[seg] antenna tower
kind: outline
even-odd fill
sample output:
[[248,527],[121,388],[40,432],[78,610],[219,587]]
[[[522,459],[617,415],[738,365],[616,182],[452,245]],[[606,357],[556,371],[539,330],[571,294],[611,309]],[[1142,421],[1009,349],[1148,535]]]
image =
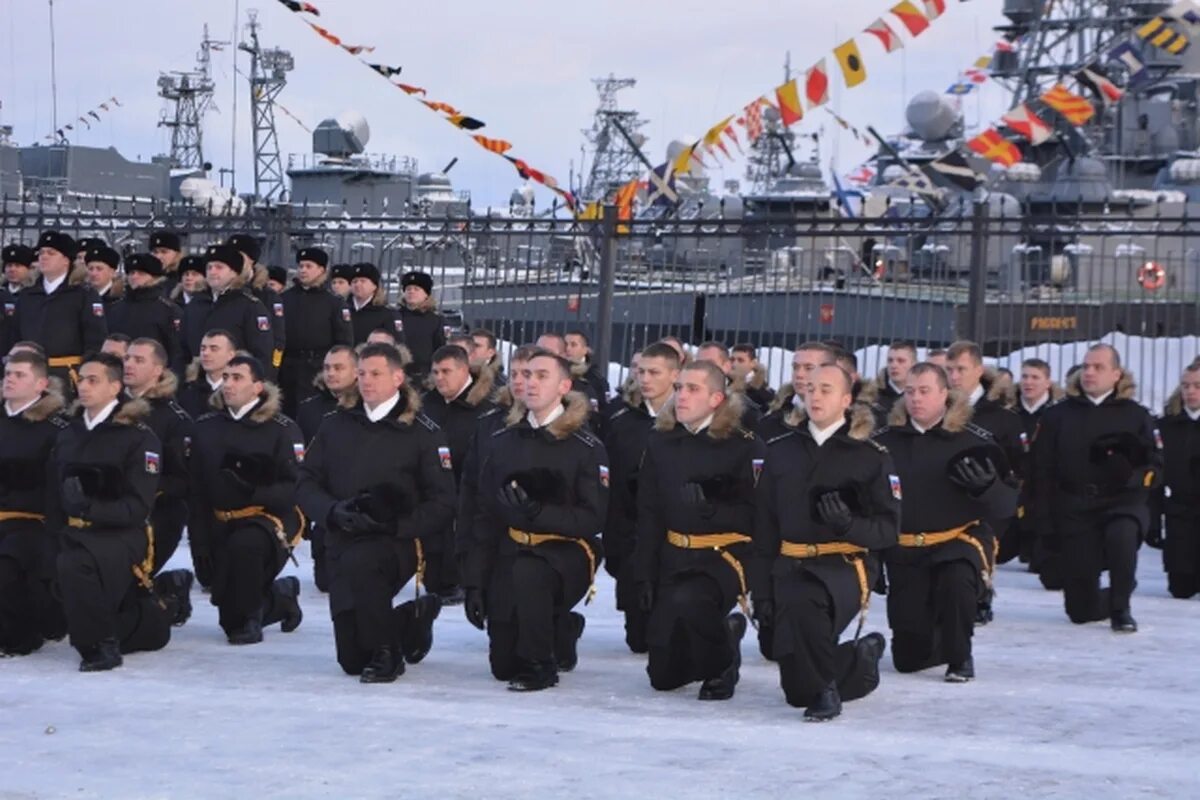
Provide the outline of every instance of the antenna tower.
[[612,127],[610,121],[615,119],[640,148],[647,138],[640,131],[649,122],[640,117],[636,111],[619,109],[617,93],[622,89],[635,87],[636,79],[618,78],[611,74],[606,78],[593,79],[600,101],[591,128],[582,131],[593,152],[592,164],[582,196],[588,201],[605,199],[613,194],[619,187],[640,175],[643,169],[636,152],[629,142]]
[[259,44],[257,12],[249,9],[247,26],[249,41],[238,44],[239,49],[249,53],[251,61],[250,80],[254,161],[254,193],[261,201],[278,202],[285,199],[286,189],[275,121],[274,106],[276,99],[287,83],[287,75],[294,67],[294,59],[289,51],[276,48],[263,49]]
[[205,24],[200,50],[197,55],[197,64],[195,70],[160,73],[157,84],[159,96],[173,104],[171,112],[164,111],[158,125],[171,129],[171,148],[168,160],[174,168],[209,170],[203,156],[202,119],[209,107],[214,107],[213,100],[214,85],[211,76],[211,51],[221,51],[228,43],[212,40]]

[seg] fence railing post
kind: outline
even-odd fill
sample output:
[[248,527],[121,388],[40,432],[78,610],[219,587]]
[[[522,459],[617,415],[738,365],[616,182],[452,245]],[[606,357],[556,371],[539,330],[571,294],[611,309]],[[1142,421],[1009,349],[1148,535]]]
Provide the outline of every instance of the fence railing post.
[[611,358],[613,341],[613,308],[616,266],[617,207],[613,204],[606,204],[603,208],[601,232],[598,307],[597,312],[595,360],[606,375]]
[[985,313],[987,278],[986,247],[987,249],[988,204],[984,201],[978,201],[974,203],[971,221],[971,239],[969,273],[969,283],[966,319],[966,330],[958,332],[982,346],[985,333]]

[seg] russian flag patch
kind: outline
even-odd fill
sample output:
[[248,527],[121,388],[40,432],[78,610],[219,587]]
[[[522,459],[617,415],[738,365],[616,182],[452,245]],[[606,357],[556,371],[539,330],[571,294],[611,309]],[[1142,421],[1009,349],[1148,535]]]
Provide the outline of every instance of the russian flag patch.
[[889,474],[888,476],[891,493],[895,499],[902,500],[902,487],[900,477],[894,474]]

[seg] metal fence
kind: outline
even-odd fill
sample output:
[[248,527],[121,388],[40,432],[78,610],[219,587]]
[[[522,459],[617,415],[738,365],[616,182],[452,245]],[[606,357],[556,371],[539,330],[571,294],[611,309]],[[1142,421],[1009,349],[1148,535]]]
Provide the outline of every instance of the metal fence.
[[581,329],[593,337],[599,357],[624,364],[642,346],[669,334],[694,343],[709,339],[787,349],[809,339],[837,339],[853,349],[901,338],[934,348],[964,337],[980,342],[988,354],[1001,355],[1026,347],[1092,340],[1113,331],[1157,340],[1200,333],[1200,233],[1183,206],[1145,205],[1116,208],[1065,207],[1026,217],[1004,203],[959,205],[932,216],[919,205],[897,203],[873,218],[848,218],[776,204],[727,216],[719,206],[656,220],[617,220],[613,208],[599,221],[495,213],[458,218],[369,216],[295,206],[250,209],[234,216],[188,206],[132,201],[75,206],[5,201],[0,206],[0,240],[32,242],[41,228],[58,228],[79,236],[100,236],[119,249],[141,249],[153,229],[180,230],[191,250],[238,232],[252,233],[264,241],[264,262],[291,266],[297,249],[314,244],[328,249],[334,262],[370,261],[379,267],[394,297],[401,272],[417,267],[433,274],[441,307],[460,312],[465,326],[489,328],[508,341],[528,342],[545,330]]

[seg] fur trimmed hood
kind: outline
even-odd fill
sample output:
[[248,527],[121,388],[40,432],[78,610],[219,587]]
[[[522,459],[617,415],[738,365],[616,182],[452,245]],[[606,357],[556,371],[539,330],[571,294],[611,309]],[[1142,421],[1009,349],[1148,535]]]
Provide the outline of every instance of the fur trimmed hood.
[[[973,416],[973,408],[962,394],[955,390],[950,390],[947,400],[947,410],[940,426],[945,430],[954,434],[963,430]],[[892,427],[903,427],[909,424],[909,418],[905,403],[897,402],[893,407],[887,419],[888,425]]]
[[[260,404],[247,416],[242,419],[247,419],[256,424],[262,424],[269,421],[281,412],[281,391],[277,386],[269,382],[264,382],[264,392],[259,396]],[[209,400],[209,407],[216,411],[223,411],[227,409],[221,391],[213,392]]]
[[767,413],[773,413],[785,407],[794,407],[793,399],[796,393],[790,381],[782,386],[769,406]]
[[252,267],[252,275],[248,278],[247,283],[252,290],[258,291],[266,287],[269,279],[268,268],[256,262]]
[[765,388],[768,384],[766,367],[759,362],[744,379],[744,385],[749,388],[754,390]]
[[434,297],[431,293],[420,303],[415,306],[410,306],[401,299],[401,307],[412,312],[423,313],[435,313],[437,310],[437,304]]
[[[170,299],[177,302],[181,302],[185,290],[181,281],[175,285],[170,294]],[[208,291],[207,281],[202,278],[197,288],[196,294],[202,294]]]
[[[144,422],[151,415],[151,405],[143,399],[131,399],[126,397],[119,400],[119,404],[110,418],[110,422],[115,425],[132,426]],[[83,412],[81,405],[77,399],[72,405],[68,413],[73,417],[81,417]]]
[[[858,440],[867,440],[876,427],[875,417],[868,405],[860,402],[853,402],[846,413],[846,419],[850,426],[845,432],[850,438]],[[800,408],[793,408],[786,416],[784,421],[787,426],[794,428],[800,428],[808,422],[807,412]]]
[[[1122,368],[1122,374],[1112,393],[1115,399],[1126,400],[1134,400],[1137,386],[1135,378],[1129,370]],[[1084,398],[1084,393],[1081,386],[1081,373],[1076,373],[1066,385],[1066,396],[1073,398]]]
[[174,399],[178,390],[178,379],[172,370],[165,369],[159,380],[154,385],[150,387],[141,395],[141,399],[147,400]]
[[357,383],[352,384],[350,389],[340,394],[335,395],[327,386],[322,373],[319,371],[312,381],[312,386],[320,392],[335,398],[338,406],[341,408],[354,408],[361,400],[357,387]]
[[469,390],[462,399],[472,407],[477,407],[491,397],[495,390],[495,371],[486,367],[477,371],[472,369],[471,374],[472,383]]
[[48,390],[31,406],[21,413],[22,418],[32,423],[42,422],[63,411],[66,405],[64,398],[56,391]]
[[[707,433],[712,439],[723,440],[729,438],[740,429],[740,421],[744,412],[744,403],[740,394],[730,392],[726,396],[726,400],[718,407],[714,413],[712,422],[707,429]],[[675,406],[675,398],[665,404],[655,420],[655,429],[659,431],[671,431],[677,427],[677,420],[674,412]]]
[[622,400],[630,406],[636,408],[642,407],[645,403],[645,399],[635,379],[633,383],[622,391]]
[[[591,411],[590,404],[586,396],[579,392],[571,391],[564,398],[565,412],[545,428],[555,439],[564,440],[583,428],[587,422]],[[527,412],[525,405],[519,401],[514,401],[505,420],[506,427],[511,428],[517,426],[525,419]]]
[[[1015,382],[1009,391],[1008,396],[1008,408],[1015,411],[1020,411],[1022,408],[1019,382]],[[1063,399],[1065,395],[1065,391],[1059,384],[1052,382],[1049,388],[1048,405],[1051,405]]]

